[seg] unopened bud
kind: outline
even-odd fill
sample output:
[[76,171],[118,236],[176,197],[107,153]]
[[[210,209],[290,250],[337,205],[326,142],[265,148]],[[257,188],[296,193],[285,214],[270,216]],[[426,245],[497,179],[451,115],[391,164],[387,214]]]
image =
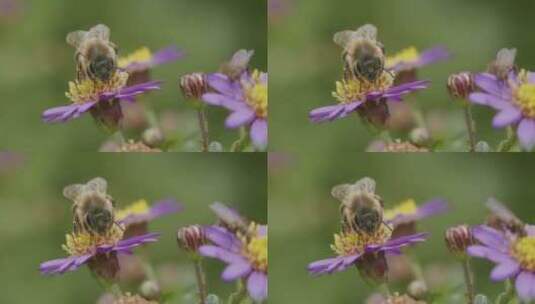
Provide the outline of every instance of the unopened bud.
[[483,294],[479,294],[475,296],[474,300],[474,304],[488,304],[489,302],[488,298],[484,295]]
[[201,226],[197,225],[193,225],[181,228],[177,231],[177,241],[180,248],[186,251],[191,252],[196,252],[199,247],[207,243],[205,234],[204,230]]
[[480,141],[476,144],[475,148],[475,152],[492,152],[492,149],[488,143],[484,141]]
[[186,99],[195,99],[199,100],[202,96],[204,94],[208,91],[208,86],[205,75],[202,73],[192,73],[190,74],[183,75],[180,79],[179,85],[182,91],[183,95]]
[[143,132],[142,137],[143,142],[148,146],[151,147],[158,147],[162,145],[164,141],[164,137],[163,133],[161,129],[157,127],[154,127],[147,129]]
[[206,299],[206,304],[217,304],[221,303],[221,302],[218,296],[214,294],[209,294]]
[[410,283],[407,289],[408,294],[413,298],[416,299],[424,299],[428,290],[426,285],[424,281],[419,280],[415,280]]
[[151,300],[157,300],[160,298],[161,292],[160,287],[157,282],[151,280],[147,280],[142,283],[139,290],[140,290],[141,295],[146,299]]
[[424,128],[416,128],[411,131],[409,135],[411,142],[415,144],[415,145],[424,146],[428,145],[430,142],[430,136],[428,130]]
[[222,152],[224,151],[224,147],[223,146],[220,142],[216,141],[212,141],[209,145],[208,149],[210,153],[211,152]]
[[470,93],[474,92],[475,88],[474,80],[472,74],[468,72],[462,72],[457,74],[453,74],[449,76],[447,84],[448,90],[452,97],[466,99]]
[[450,252],[457,256],[461,258],[466,256],[466,248],[474,243],[472,233],[470,227],[466,225],[458,225],[460,226],[451,227],[446,230],[445,235],[445,241],[448,248]]

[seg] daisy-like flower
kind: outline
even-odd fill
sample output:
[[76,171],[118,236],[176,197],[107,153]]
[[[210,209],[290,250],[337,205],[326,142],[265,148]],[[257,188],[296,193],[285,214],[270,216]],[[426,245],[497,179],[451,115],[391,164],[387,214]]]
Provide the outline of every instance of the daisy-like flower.
[[230,77],[222,73],[216,73],[207,75],[207,81],[209,86],[214,92],[204,94],[202,98],[207,104],[224,107],[232,112],[227,118],[225,123],[227,128],[236,128],[244,126],[250,127],[250,137],[254,146],[258,149],[262,150],[266,148],[268,141],[268,126],[267,122],[268,110],[268,74],[257,70],[251,72],[247,71],[242,73],[238,80],[234,80]]
[[442,199],[434,199],[417,206],[415,200],[411,199],[408,199],[403,201],[393,208],[389,209],[385,209],[383,217],[385,221],[391,224],[395,227],[401,225],[415,222],[424,218],[446,212],[448,208],[446,201]]
[[199,253],[204,256],[218,259],[228,264],[222,274],[223,281],[234,281],[238,279],[243,279],[246,283],[247,291],[251,298],[257,302],[261,302],[267,299],[268,291],[268,229],[267,225],[259,225],[255,223],[251,223],[245,233],[240,232],[234,233],[220,226],[213,226],[205,227],[205,232],[207,239],[214,245],[204,245],[199,248]]
[[523,70],[517,74],[510,72],[506,82],[499,80],[496,76],[487,73],[477,74],[475,77],[475,83],[481,90],[481,92],[472,93],[469,97],[470,101],[476,104],[488,106],[499,112],[493,119],[493,127],[498,128],[502,128],[508,126],[517,126],[517,135],[522,148],[526,150],[532,150],[535,145],[535,73],[529,72]]
[[183,58],[183,53],[174,46],[171,46],[160,50],[153,54],[147,47],[143,47],[126,56],[119,58],[118,63],[118,67],[130,73],[139,72],[145,71],[159,65],[177,60]]
[[481,244],[468,247],[467,252],[470,256],[485,258],[496,264],[489,277],[494,281],[502,281],[508,279],[514,279],[517,295],[524,301],[529,302],[535,300],[535,230],[533,226],[527,227],[525,236],[514,236],[505,234],[488,226],[483,225],[472,228],[473,237]]
[[46,275],[61,274],[71,271],[75,271],[84,264],[88,264],[91,269],[98,274],[106,278],[113,278],[119,269],[118,268],[117,254],[132,254],[132,249],[143,244],[157,241],[159,235],[155,233],[147,234],[127,239],[123,239],[123,228],[115,225],[104,235],[90,234],[85,232],[66,234],[66,243],[61,247],[68,253],[68,257],[48,261],[41,264],[40,269],[41,273]]
[[370,257],[378,255],[397,255],[401,254],[400,248],[426,240],[426,233],[421,233],[400,237],[395,239],[391,238],[391,229],[384,224],[373,234],[369,234],[361,232],[348,231],[339,233],[334,235],[334,244],[331,245],[331,249],[335,252],[336,257],[320,260],[312,263],[308,265],[308,271],[315,276],[343,271],[363,260],[370,260]]
[[426,88],[428,83],[427,81],[417,81],[403,84],[398,86],[394,86],[394,76],[385,70],[375,82],[370,82],[364,79],[352,78],[342,80],[336,82],[336,91],[332,93],[333,97],[338,101],[338,104],[319,108],[313,110],[308,114],[312,122],[317,123],[327,121],[332,121],[336,119],[345,117],[353,112],[358,111],[363,116],[374,115],[378,108],[383,107],[382,112],[387,112],[381,114],[379,119],[381,123],[385,122],[388,115],[388,110],[386,101],[401,101],[403,95]]
[[449,52],[443,47],[439,46],[433,48],[424,50],[420,53],[415,47],[409,47],[399,52],[392,56],[387,56],[385,64],[385,69],[390,70],[397,72],[416,70],[427,65],[441,61],[446,60],[450,57]]
[[77,118],[88,111],[98,120],[107,125],[117,124],[122,117],[119,101],[135,102],[135,96],[148,91],[159,89],[160,82],[156,81],[149,82],[127,87],[128,73],[120,71],[116,71],[109,81],[105,82],[98,80],[87,79],[80,81],[76,80],[69,83],[69,90],[65,95],[73,102],[70,105],[57,107],[46,110],[42,115],[44,122],[50,123],[65,122]]
[[142,235],[148,232],[148,222],[165,215],[182,211],[182,206],[172,199],[168,199],[156,202],[150,207],[146,200],[141,199],[124,208],[115,210],[115,217],[118,222],[124,224],[126,228],[125,232],[125,236],[129,237],[132,236]]

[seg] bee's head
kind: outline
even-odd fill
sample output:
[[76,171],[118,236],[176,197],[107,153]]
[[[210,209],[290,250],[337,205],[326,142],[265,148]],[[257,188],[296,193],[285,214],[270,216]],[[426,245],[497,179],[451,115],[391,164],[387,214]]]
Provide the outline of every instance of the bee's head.
[[113,222],[113,217],[112,213],[108,210],[104,208],[96,206],[89,207],[89,209],[85,216],[86,216],[86,221],[89,227],[95,232],[99,234],[105,234],[110,228]]
[[382,221],[381,217],[378,211],[372,208],[362,207],[357,210],[354,216],[354,221],[357,227],[365,232],[369,234],[373,234],[379,227]]
[[363,77],[371,82],[376,80],[381,74],[383,70],[384,66],[384,61],[379,56],[375,56],[371,54],[363,54],[354,64],[353,69],[355,74]]
[[98,55],[90,62],[89,69],[90,74],[99,79],[105,81],[109,80],[113,74],[116,68],[116,65],[114,60],[112,57],[104,55]]

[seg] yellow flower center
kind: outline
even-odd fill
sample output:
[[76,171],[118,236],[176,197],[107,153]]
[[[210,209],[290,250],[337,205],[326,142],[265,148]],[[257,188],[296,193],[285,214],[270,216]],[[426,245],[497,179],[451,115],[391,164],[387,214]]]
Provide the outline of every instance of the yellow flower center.
[[83,103],[91,101],[98,101],[101,94],[107,92],[117,92],[126,85],[128,78],[128,73],[119,71],[116,71],[108,81],[104,82],[98,79],[97,80],[87,79],[80,81],[77,80],[69,82],[69,92],[66,92],[66,96],[74,103]]
[[368,234],[364,232],[343,232],[339,234],[334,234],[334,244],[331,245],[331,249],[339,256],[345,256],[363,252],[367,245],[378,245],[383,244],[390,239],[392,230],[383,223],[380,228],[373,234]]
[[512,246],[512,254],[520,264],[522,268],[530,271],[535,273],[535,236],[529,236],[521,238],[514,242]]
[[384,214],[383,216],[385,220],[391,220],[398,216],[399,215],[408,215],[415,214],[417,210],[416,202],[412,199],[408,199],[403,201],[393,208],[384,210]]
[[353,102],[359,100],[364,100],[366,94],[373,92],[382,92],[388,89],[393,85],[394,77],[389,73],[384,70],[381,75],[376,81],[372,82],[365,79],[355,78],[355,77],[336,82],[336,91],[332,93],[332,96],[337,99],[341,103],[348,103]]
[[143,47],[126,56],[118,58],[118,66],[121,68],[125,68],[129,65],[133,63],[146,62],[152,59],[152,54],[150,50],[146,47]]
[[94,253],[98,246],[107,245],[114,245],[122,239],[123,235],[123,231],[124,227],[120,227],[117,225],[113,225],[111,229],[104,235],[92,234],[85,232],[66,234],[66,243],[61,247],[71,256],[77,256]]
[[514,98],[513,101],[522,111],[525,116],[531,117],[535,117],[535,84],[528,83],[527,76],[527,72],[523,70],[519,73],[518,77],[522,84],[518,86],[513,86],[513,94]]
[[245,99],[248,104],[255,110],[257,116],[263,118],[267,117],[268,107],[268,85],[265,83],[261,83],[260,78],[262,73],[258,70],[254,70],[251,76],[253,84],[244,84],[244,89]]
[[412,47],[409,47],[404,49],[392,56],[387,56],[385,65],[387,68],[391,68],[401,63],[413,62],[417,60],[419,60],[418,59],[420,55],[416,47],[410,46]]
[[120,221],[131,215],[139,215],[148,213],[150,208],[146,200],[142,199],[141,199],[137,201],[124,208],[116,210],[115,213],[115,218]]
[[259,235],[258,230],[259,228],[257,224],[253,222],[249,227],[247,236],[239,236],[239,237],[245,245],[243,249],[243,253],[252,264],[255,269],[267,272],[268,266],[268,239],[267,235]]

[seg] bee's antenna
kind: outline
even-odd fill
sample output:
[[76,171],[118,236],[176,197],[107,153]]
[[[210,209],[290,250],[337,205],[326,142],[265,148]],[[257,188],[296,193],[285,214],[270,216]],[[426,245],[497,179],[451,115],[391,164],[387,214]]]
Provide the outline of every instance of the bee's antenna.
[[392,233],[393,229],[387,222],[383,220],[382,222]]
[[124,233],[125,229],[116,221],[114,221],[114,224],[118,226],[120,230],[121,229]]

